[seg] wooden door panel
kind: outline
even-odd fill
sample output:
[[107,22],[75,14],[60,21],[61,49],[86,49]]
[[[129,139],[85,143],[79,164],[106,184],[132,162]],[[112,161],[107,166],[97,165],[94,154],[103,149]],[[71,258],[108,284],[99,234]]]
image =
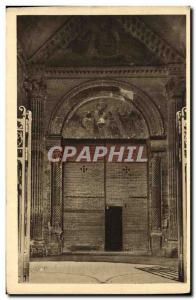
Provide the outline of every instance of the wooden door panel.
[[140,251],[146,252],[148,249],[149,238],[148,229],[148,217],[147,194],[147,163],[107,163],[106,168],[106,201],[107,205],[119,205],[120,202],[123,207],[123,250],[126,251],[136,252],[142,250]]
[[65,197],[64,198],[64,210],[87,210],[91,211],[96,210],[103,210],[105,204],[104,203],[104,197],[71,197],[67,196]]
[[64,196],[85,197],[91,197],[92,195],[95,197],[104,197],[104,162],[94,163],[87,163],[71,162],[67,162],[64,166]]
[[63,233],[64,245],[64,251],[70,250],[74,251],[104,250],[104,220],[105,216],[104,209],[105,211],[104,196],[104,162],[90,163],[66,162],[64,166],[64,189],[63,193],[64,197]]
[[64,235],[64,249],[75,250],[104,250],[104,211],[98,211],[84,212],[86,211],[80,212],[76,211],[74,212],[64,212],[64,230],[63,228]]
[[124,227],[123,225],[124,231],[124,249],[127,251],[148,250],[149,233],[148,232],[148,215],[147,198],[132,198],[126,203],[126,207],[124,209]]
[[107,200],[116,199],[128,199],[134,197],[147,197],[147,167],[146,163],[107,163],[106,170],[106,192]]
[[149,245],[148,222],[147,181],[147,163],[139,162],[126,163],[114,162],[107,162],[103,160],[95,163],[76,162],[70,161],[64,164],[64,177],[63,187],[64,207],[63,212],[64,250],[69,249],[74,250],[104,250],[105,240],[105,204],[111,206],[122,206],[123,215],[123,250],[135,252],[140,251],[147,251]]

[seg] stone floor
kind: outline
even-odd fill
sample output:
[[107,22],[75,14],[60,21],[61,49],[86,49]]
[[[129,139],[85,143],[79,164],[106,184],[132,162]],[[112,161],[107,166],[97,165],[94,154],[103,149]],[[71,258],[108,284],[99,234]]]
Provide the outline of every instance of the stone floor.
[[[176,281],[171,279],[173,273],[169,271],[169,275],[168,278],[161,275],[161,272],[156,272],[156,275],[152,273],[139,269],[140,268],[146,269],[147,267],[151,268],[155,265],[147,265],[124,263],[100,262],[85,262],[63,261],[35,261],[30,263],[30,282],[33,283],[100,283],[159,283],[175,283]],[[158,268],[163,269],[161,266],[157,266]]]
[[85,252],[86,251],[81,252],[77,251],[79,252],[63,254],[55,256],[54,254],[53,256],[37,257],[31,258],[31,261],[34,262],[47,261],[47,262],[51,261],[55,261],[57,262],[61,261],[63,262],[67,261],[86,262],[104,262],[123,263],[147,265],[158,265],[172,268],[177,269],[178,265],[178,259],[176,258],[170,258],[162,257],[147,255],[133,255],[132,253],[126,252],[95,252],[97,251]]

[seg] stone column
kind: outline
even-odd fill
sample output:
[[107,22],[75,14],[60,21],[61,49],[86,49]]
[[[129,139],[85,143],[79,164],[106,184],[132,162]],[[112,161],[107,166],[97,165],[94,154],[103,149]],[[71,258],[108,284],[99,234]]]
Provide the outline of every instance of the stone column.
[[151,161],[152,174],[151,179],[152,177],[151,184],[151,240],[152,254],[155,255],[159,256],[161,254],[162,242],[161,220],[161,215],[162,199],[161,194],[162,196],[162,188],[161,161],[161,157],[158,156],[158,153],[154,153],[152,158]]
[[60,162],[56,162],[51,164],[52,172],[52,194],[51,201],[52,199],[51,205],[52,209],[51,218],[51,223],[54,228],[61,228],[62,226],[62,163]]
[[[45,224],[47,218],[47,255],[56,255],[61,254],[62,250],[63,242],[62,238],[63,228],[63,201],[62,197],[63,185],[62,161],[56,162],[49,162],[47,159],[47,164],[49,164],[48,170],[50,173],[50,186],[47,188],[50,192],[50,197],[44,200],[49,204],[47,214],[46,212],[47,217],[45,220]],[[50,136],[46,141],[46,147],[47,153],[51,147],[56,146],[61,146],[61,136]],[[45,226],[46,228],[46,223]]]
[[169,79],[166,85],[166,90],[168,101],[168,119],[167,117],[168,125],[168,189],[169,211],[169,230],[168,235],[171,251],[173,254],[171,253],[172,257],[177,255],[178,226],[177,211],[177,155],[176,142],[177,144],[176,135],[176,112],[182,108],[183,102],[185,95],[184,84],[184,80],[180,79],[174,76]]
[[43,168],[44,134],[44,129],[43,125],[44,119],[44,105],[46,97],[46,85],[43,78],[35,79],[31,79],[27,78],[24,83],[24,88],[29,101],[29,105],[32,112],[32,167],[31,198],[31,238],[33,246],[31,250],[33,255],[42,255],[43,247],[43,229],[42,225],[43,219]]
[[62,252],[62,236],[63,230],[62,226],[63,222],[63,215],[62,194],[62,163],[60,162],[55,162],[51,164],[51,175],[52,173],[51,181],[52,179],[51,186],[51,217],[50,238],[50,251],[52,255],[59,254]]

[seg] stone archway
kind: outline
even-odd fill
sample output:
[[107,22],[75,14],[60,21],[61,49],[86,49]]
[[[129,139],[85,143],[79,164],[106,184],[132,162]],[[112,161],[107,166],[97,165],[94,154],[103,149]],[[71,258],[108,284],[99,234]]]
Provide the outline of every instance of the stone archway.
[[97,99],[97,93],[106,98],[112,97],[114,99],[122,101],[123,96],[125,101],[130,104],[131,100],[126,96],[123,95],[123,92],[132,92],[134,96],[133,97],[133,104],[136,110],[141,113],[146,124],[148,128],[150,137],[158,137],[163,136],[165,131],[162,117],[158,109],[152,99],[137,87],[131,84],[126,83],[121,81],[113,80],[91,80],[74,88],[68,93],[62,99],[57,107],[54,111],[50,120],[48,128],[48,136],[55,136],[53,135],[61,136],[62,134],[63,128],[67,120],[69,121],[70,117],[78,108],[86,103]]
[[[165,132],[163,120],[159,110],[149,96],[133,85],[121,81],[113,80],[91,80],[76,87],[64,96],[55,110],[51,118],[48,128],[47,146],[61,145],[62,139],[107,139],[126,139],[129,143],[133,139],[153,141],[163,137]],[[134,170],[145,184],[142,185],[147,187],[144,195],[136,191],[135,198],[139,197],[143,201],[139,210],[145,207],[143,219],[147,220],[149,205],[150,200],[153,208],[150,213],[152,226],[151,231],[151,244],[154,249],[159,248],[161,236],[160,226],[161,220],[160,214],[161,208],[161,193],[159,192],[161,188],[160,182],[156,179],[160,177],[161,167],[161,158],[151,148],[151,168],[144,164],[140,173],[135,165]],[[53,232],[59,231],[59,227],[64,232],[63,218],[61,213],[64,206],[65,197],[71,199],[69,193],[65,194],[65,188],[64,177],[67,185],[70,179],[65,176],[63,166],[55,162],[50,170],[51,186],[51,197],[52,201],[51,214],[53,215],[51,227]],[[97,106],[106,114],[101,116],[104,126],[100,130],[92,126],[98,121],[95,115],[99,113]],[[66,239],[63,247],[60,240],[56,241],[56,234],[55,236],[52,247],[53,254],[64,248],[67,243]],[[118,202],[120,206],[127,206],[131,215],[131,208],[137,207],[137,202],[133,198],[131,206],[126,199]],[[112,135],[105,124],[110,117],[115,126],[116,135]],[[75,170],[70,165],[69,172],[72,183],[75,175]],[[148,185],[151,184],[154,192],[148,196]],[[124,128],[124,123],[133,121],[128,129]],[[125,250],[129,251],[130,247],[129,242],[125,241]],[[149,240],[146,240],[145,251],[149,251],[148,246]],[[69,218],[69,208],[68,206],[65,219]],[[131,131],[131,126],[134,126],[135,137]],[[103,242],[99,246],[103,251],[104,247]],[[78,199],[81,197],[75,194],[74,199]],[[138,241],[142,240],[141,236],[137,237]],[[77,134],[83,129],[83,134]],[[134,177],[134,172],[129,175]],[[90,176],[87,181],[88,181],[94,176]],[[124,172],[122,176],[128,176]],[[112,201],[109,205],[115,205]],[[82,166],[78,166],[80,171]],[[144,237],[148,233],[143,233]],[[101,105],[105,106],[102,110]],[[105,133],[102,131],[105,127]],[[71,193],[75,191],[72,188]],[[101,219],[103,222],[103,213]],[[124,170],[124,166],[120,167]],[[109,175],[105,174],[105,178]],[[137,190],[140,190],[139,185]],[[102,165],[103,172],[105,172]],[[142,246],[140,245],[137,250]]]
[[82,100],[71,110],[64,122],[62,127],[61,134],[62,138],[86,138],[90,139],[101,138],[128,138],[147,139],[149,136],[149,130],[148,125],[141,112],[136,107],[133,101],[114,92],[101,91],[101,92],[96,91]]

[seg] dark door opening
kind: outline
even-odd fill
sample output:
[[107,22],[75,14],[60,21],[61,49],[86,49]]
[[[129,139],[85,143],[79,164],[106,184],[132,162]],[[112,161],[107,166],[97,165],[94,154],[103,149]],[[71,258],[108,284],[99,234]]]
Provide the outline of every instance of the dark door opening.
[[122,251],[122,207],[112,206],[108,207],[107,207],[105,211],[105,250],[108,251]]

